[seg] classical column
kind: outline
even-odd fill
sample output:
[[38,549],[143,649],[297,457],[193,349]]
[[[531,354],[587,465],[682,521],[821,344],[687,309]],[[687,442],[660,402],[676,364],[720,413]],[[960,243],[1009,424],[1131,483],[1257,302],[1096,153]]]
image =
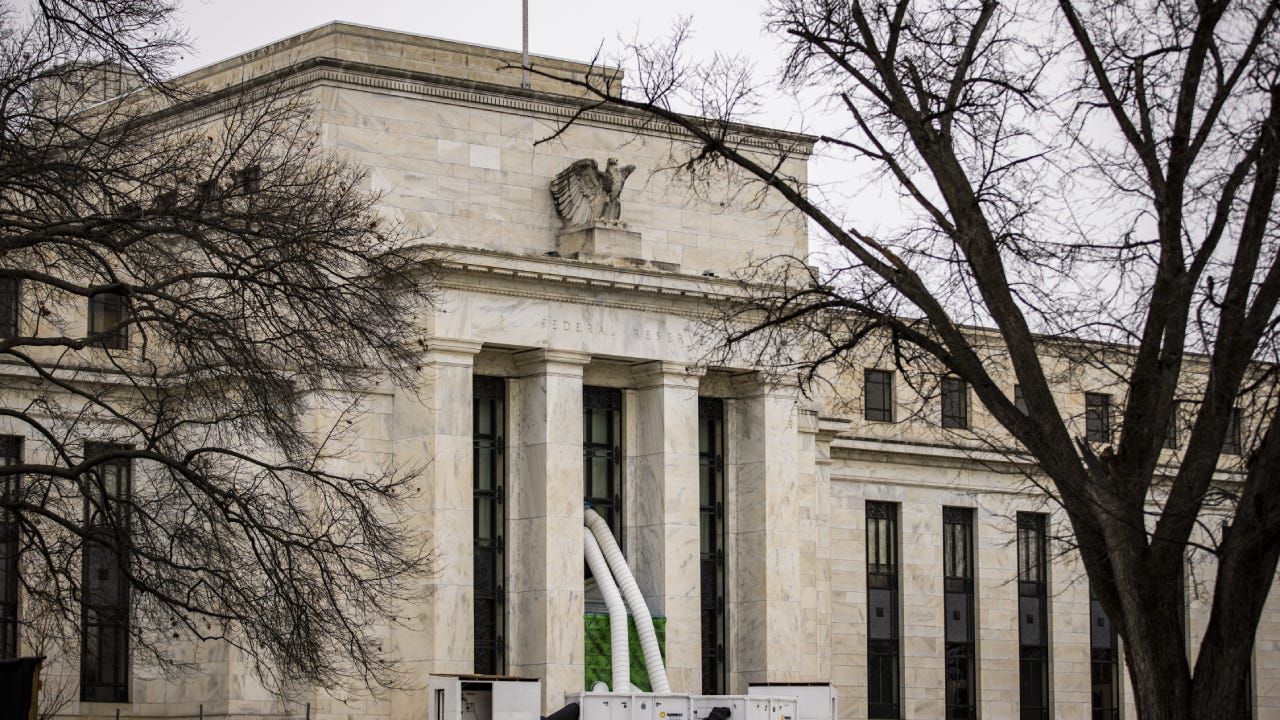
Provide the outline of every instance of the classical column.
[[665,666],[673,692],[700,692],[699,499],[698,429],[698,373],[692,372],[683,363],[651,362],[632,369],[636,390],[631,414],[634,443],[627,462],[627,533],[631,562],[652,615],[666,618]]
[[[406,609],[409,628],[395,630],[396,645],[413,685],[426,686],[429,673],[470,673],[473,667],[472,580],[472,361],[482,345],[477,342],[439,339],[431,341],[423,359],[418,392],[397,388],[394,395],[391,433],[395,463],[403,468],[421,473],[413,503],[412,529],[424,533],[435,556],[434,575],[423,582],[419,599]],[[393,718],[413,718],[421,705],[408,694],[397,694],[392,701]]]
[[516,355],[518,376],[509,384],[508,535],[507,637],[509,674],[541,678],[544,712],[561,708],[565,692],[583,690],[584,675],[583,588],[583,474],[582,377],[588,354],[550,350],[532,350]]
[[726,449],[735,476],[732,503],[736,522],[733,537],[729,618],[732,626],[731,649],[731,690],[743,693],[748,683],[808,681],[802,675],[801,641],[802,633],[800,555],[802,548],[801,504],[799,498],[801,441],[797,389],[769,384],[749,375],[739,383],[739,396],[729,421]]

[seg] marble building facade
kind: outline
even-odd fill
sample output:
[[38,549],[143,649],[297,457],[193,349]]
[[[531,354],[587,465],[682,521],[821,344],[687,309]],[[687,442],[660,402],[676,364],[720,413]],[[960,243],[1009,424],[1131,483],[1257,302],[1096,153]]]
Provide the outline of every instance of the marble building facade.
[[[973,688],[978,715],[986,720],[1019,716],[1018,513],[1044,513],[1051,528],[1059,522],[1013,466],[960,445],[925,423],[867,421],[860,378],[849,379],[848,403],[806,395],[749,367],[704,367],[699,319],[708,304],[736,293],[732,273],[756,258],[807,252],[806,223],[773,198],[741,197],[731,176],[694,191],[660,171],[682,140],[625,112],[590,111],[548,143],[581,103],[545,79],[520,87],[519,54],[334,23],[195,72],[193,81],[248,90],[267,79],[315,99],[323,143],[365,165],[386,214],[416,231],[444,255],[420,394],[389,386],[367,398],[362,443],[350,462],[379,458],[428,466],[414,520],[434,538],[439,570],[388,642],[423,686],[429,674],[476,672],[476,378],[496,378],[502,394],[501,633],[496,672],[542,680],[543,712],[558,708],[565,693],[583,689],[586,588],[583,575],[584,397],[602,387],[617,397],[615,479],[623,547],[654,615],[665,618],[665,655],[674,691],[703,692],[700,464],[700,399],[719,400],[719,525],[723,604],[717,691],[741,693],[752,683],[830,682],[838,689],[841,719],[869,717],[869,591],[868,516],[888,507],[894,515],[899,718],[943,718],[948,677],[944,561],[944,507],[970,510]],[[301,709],[267,696],[233,650],[206,646],[192,651],[208,673],[177,682],[134,674],[127,703],[71,703],[67,715],[95,717],[301,717]],[[1087,583],[1072,556],[1053,551],[1047,578],[1048,717],[1085,719],[1091,716],[1091,616]],[[622,193],[621,227],[591,243],[565,237],[547,186],[576,159],[614,157],[637,167]],[[1255,644],[1253,718],[1280,718],[1280,599],[1273,592]],[[318,692],[306,697],[314,718],[423,718],[426,709],[424,689],[343,705]],[[785,170],[803,179],[812,137],[744,127],[746,143],[792,153]],[[1206,611],[1193,593],[1188,600],[1188,632],[1193,641]],[[889,374],[893,403],[912,403],[910,389]],[[584,74],[588,66],[538,58],[556,71]],[[1121,717],[1135,717],[1128,688],[1120,687]],[[1094,391],[1083,378],[1063,398]],[[975,424],[991,423],[978,409],[967,409]]]

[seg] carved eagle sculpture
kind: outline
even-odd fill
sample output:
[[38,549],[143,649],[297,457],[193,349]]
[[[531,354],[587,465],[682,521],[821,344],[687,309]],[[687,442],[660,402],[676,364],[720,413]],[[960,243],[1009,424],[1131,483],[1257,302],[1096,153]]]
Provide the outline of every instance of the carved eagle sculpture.
[[605,170],[600,172],[596,160],[588,158],[575,161],[553,179],[550,188],[557,211],[567,227],[589,226],[598,223],[619,225],[621,207],[619,198],[626,179],[635,169],[634,165],[619,167],[617,158],[609,158]]

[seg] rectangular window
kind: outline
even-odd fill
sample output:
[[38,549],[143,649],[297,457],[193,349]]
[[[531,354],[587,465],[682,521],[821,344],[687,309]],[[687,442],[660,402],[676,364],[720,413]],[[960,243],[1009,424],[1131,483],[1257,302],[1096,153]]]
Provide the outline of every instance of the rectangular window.
[[1120,689],[1118,635],[1091,586],[1090,591],[1091,692],[1092,720],[1120,720]]
[[503,378],[478,376],[473,378],[473,501],[474,673],[496,675],[505,673],[503,594],[505,568],[504,553],[504,472],[505,384]]
[[1175,401],[1169,417],[1163,442],[1163,448],[1168,449],[1178,449],[1180,425],[1180,413],[1181,403]]
[[[80,673],[81,700],[89,702],[128,702],[129,630],[128,543],[132,469],[131,459],[124,457],[103,460],[92,468],[85,480],[85,537],[82,561],[82,639]],[[85,458],[93,458],[122,450],[120,446],[101,444],[86,445]]]
[[1085,410],[1086,440],[1093,442],[1101,442],[1105,443],[1111,441],[1110,395],[1095,393],[1085,393]]
[[866,370],[864,378],[864,414],[866,421],[893,422],[893,373],[888,371],[874,370]]
[[702,693],[707,694],[720,694],[727,692],[726,633],[725,535],[724,514],[724,407],[722,399],[700,397],[698,406],[699,440],[700,584]]
[[1016,409],[1020,411],[1023,414],[1027,416],[1028,412],[1022,390],[1020,385],[1014,385],[1014,402]]
[[967,382],[958,378],[944,377],[941,382],[942,422],[942,428],[961,429],[969,428],[969,407]]
[[878,502],[866,502],[867,531],[866,547],[867,557],[868,631],[868,717],[877,719],[901,717],[900,673],[900,640],[898,586],[898,506],[892,503]]
[[18,279],[10,276],[0,275],[0,339],[15,337],[18,333],[19,287]]
[[1049,623],[1047,597],[1048,576],[1046,515],[1020,512],[1017,516],[1017,542],[1018,564],[1020,672],[1020,720],[1047,720],[1050,716],[1049,689]]
[[[19,527],[17,513],[10,508],[17,502],[20,485],[20,475],[0,475],[0,658],[13,658],[18,656],[19,603]],[[19,464],[21,455],[21,438],[13,436],[0,436],[0,462],[7,466]]]
[[1240,408],[1232,408],[1228,422],[1227,428],[1222,447],[1222,453],[1227,454],[1236,455],[1240,454],[1241,446],[1241,439],[1240,435],[1242,412]]
[[975,720],[977,695],[976,688],[976,638],[974,624],[974,554],[973,509],[945,507],[943,513],[945,664],[945,719],[950,720]]
[[608,524],[621,547],[622,543],[621,442],[622,393],[620,389],[597,387],[583,387],[584,445],[584,499]]
[[126,320],[126,303],[124,297],[115,293],[100,293],[90,296],[88,310],[88,334],[99,346],[112,349],[127,349],[129,338],[128,328],[124,324]]

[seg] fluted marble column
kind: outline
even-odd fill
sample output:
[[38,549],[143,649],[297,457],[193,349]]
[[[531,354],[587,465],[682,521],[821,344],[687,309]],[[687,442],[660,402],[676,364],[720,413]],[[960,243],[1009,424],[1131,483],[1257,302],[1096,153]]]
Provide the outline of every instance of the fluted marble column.
[[[424,533],[436,555],[435,575],[424,582],[418,599],[407,608],[408,628],[395,630],[396,646],[413,685],[426,687],[428,674],[469,672],[473,669],[472,570],[472,362],[481,345],[476,342],[440,339],[431,341],[423,359],[420,390],[416,393],[397,388],[393,400],[392,438],[396,464],[421,472],[411,525]],[[393,718],[416,718],[421,704],[409,693],[397,693],[392,699]]]
[[510,432],[508,446],[511,474],[508,480],[509,541],[508,546],[508,672],[542,679],[544,712],[561,708],[565,692],[582,690],[584,674],[583,589],[583,462],[582,377],[588,354],[550,350],[530,350],[516,356],[518,376],[509,384]]
[[734,692],[744,692],[748,683],[804,681],[801,646],[802,630],[800,567],[802,528],[798,487],[800,480],[800,433],[796,389],[767,384],[752,377],[740,381],[726,449],[736,475],[733,502],[736,523],[733,537],[733,573],[729,612],[732,625],[730,685]]
[[700,692],[699,502],[698,427],[698,376],[681,363],[653,362],[632,369],[636,389],[631,416],[634,420],[634,445],[628,459],[628,535],[634,572],[652,614],[666,618],[665,666],[673,692]]

